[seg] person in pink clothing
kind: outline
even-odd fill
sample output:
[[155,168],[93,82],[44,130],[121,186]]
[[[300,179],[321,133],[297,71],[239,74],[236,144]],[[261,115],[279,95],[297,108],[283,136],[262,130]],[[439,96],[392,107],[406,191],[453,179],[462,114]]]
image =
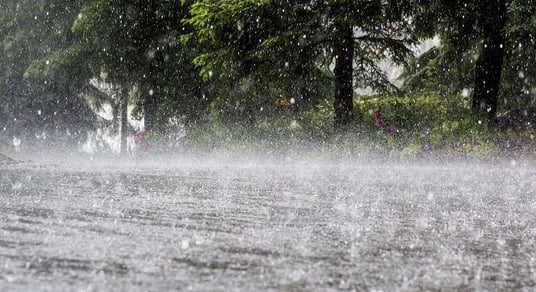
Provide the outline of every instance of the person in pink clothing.
[[145,135],[145,131],[141,130],[139,130],[134,133],[134,140],[136,148],[136,153],[140,154],[140,155],[144,156],[148,154],[149,147],[150,145],[148,141],[146,140]]

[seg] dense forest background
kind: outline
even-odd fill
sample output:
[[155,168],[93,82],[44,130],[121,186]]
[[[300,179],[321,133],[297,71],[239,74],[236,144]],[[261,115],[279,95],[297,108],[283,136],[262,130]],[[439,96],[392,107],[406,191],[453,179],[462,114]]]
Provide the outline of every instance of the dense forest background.
[[[536,2],[532,0],[486,0],[482,1],[410,0],[395,1],[353,0],[301,1],[257,0],[128,0],[0,0],[0,144],[67,143],[83,144],[91,133],[102,133],[104,128],[120,136],[120,152],[128,151],[127,141],[139,130],[127,122],[129,118],[142,119],[146,138],[156,143],[181,131],[181,141],[210,148],[224,140],[263,140],[270,144],[296,143],[306,145],[337,139],[356,140],[413,153],[422,152],[423,148],[491,151],[514,139],[521,146],[534,139],[533,126],[536,122],[535,65]],[[109,119],[98,112],[111,112]]]

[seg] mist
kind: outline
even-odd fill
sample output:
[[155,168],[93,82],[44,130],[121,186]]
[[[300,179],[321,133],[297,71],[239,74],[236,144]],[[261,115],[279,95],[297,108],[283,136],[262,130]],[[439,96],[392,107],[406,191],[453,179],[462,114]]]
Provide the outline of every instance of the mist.
[[2,260],[0,284],[7,290],[107,290],[122,289],[139,291],[180,289],[203,290],[323,290],[370,289],[389,290],[476,289],[507,290],[532,283],[534,277],[533,214],[536,170],[533,162],[499,161],[458,161],[423,159],[418,161],[382,161],[353,158],[289,157],[247,156],[240,159],[230,156],[215,155],[208,157],[178,157],[162,156],[140,161],[127,158],[105,159],[61,158],[0,164],[1,226],[0,256]]

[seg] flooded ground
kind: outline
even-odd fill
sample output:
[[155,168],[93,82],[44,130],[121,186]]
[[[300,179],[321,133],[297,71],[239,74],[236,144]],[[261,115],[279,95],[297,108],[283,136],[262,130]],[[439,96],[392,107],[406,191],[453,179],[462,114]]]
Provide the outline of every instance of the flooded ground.
[[164,163],[74,166],[67,163],[49,164],[28,163],[0,165],[0,290],[17,291],[152,291],[165,290],[246,291],[267,290],[290,291],[369,290],[534,290],[536,286],[536,171],[535,165],[508,163],[451,163],[423,162],[403,165],[384,163],[379,165],[368,162],[310,163],[300,161],[232,163],[191,162],[171,166]]

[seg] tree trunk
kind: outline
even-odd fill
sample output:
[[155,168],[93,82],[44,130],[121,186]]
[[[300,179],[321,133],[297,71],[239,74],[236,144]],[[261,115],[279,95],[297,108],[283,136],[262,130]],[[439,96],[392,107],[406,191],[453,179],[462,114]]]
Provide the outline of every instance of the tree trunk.
[[336,43],[334,44],[335,62],[334,74],[335,76],[335,82],[334,87],[335,99],[334,103],[335,117],[334,123],[336,130],[344,132],[346,131],[352,120],[353,110],[353,59],[354,55],[353,36],[353,30],[351,26],[343,24],[337,24],[335,37]]
[[506,0],[491,0],[483,12],[482,22],[483,41],[480,54],[476,62],[475,77],[475,81],[472,104],[474,110],[486,113],[489,128],[493,127],[495,123],[502,70],[505,54],[506,39],[505,30],[507,19]]
[[146,133],[149,133],[154,131],[156,126],[156,120],[158,105],[158,101],[155,95],[150,93],[153,93],[151,92],[145,92],[146,95],[144,101],[143,105],[144,111],[144,126]]
[[128,118],[128,102],[129,88],[126,86],[121,86],[120,109],[121,118],[120,149],[120,154],[125,155],[127,151],[128,123],[129,125]]
[[120,132],[120,128],[119,123],[120,122],[119,117],[120,116],[119,111],[120,97],[118,102],[115,98],[111,103],[112,111],[112,122],[113,134],[115,135],[119,133]]

